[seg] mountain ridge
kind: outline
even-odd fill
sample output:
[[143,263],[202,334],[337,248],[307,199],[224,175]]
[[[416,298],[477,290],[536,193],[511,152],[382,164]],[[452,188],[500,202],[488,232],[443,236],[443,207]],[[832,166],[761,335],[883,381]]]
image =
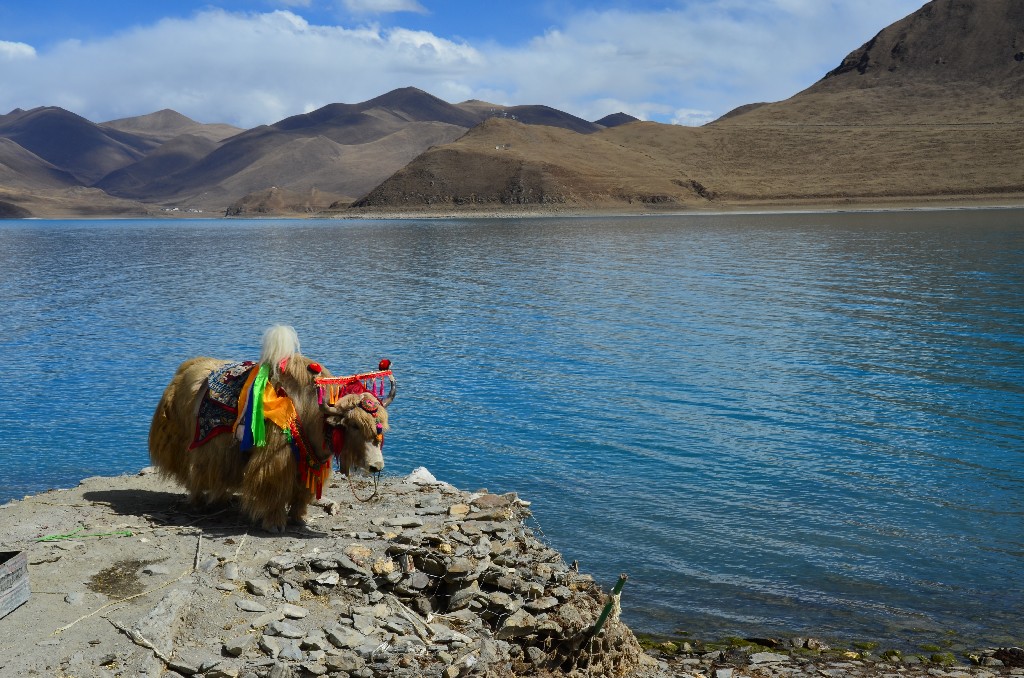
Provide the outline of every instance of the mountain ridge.
[[[542,145],[512,126],[498,129],[481,125],[451,145],[424,153],[357,204],[369,208],[427,209],[522,203],[653,209],[703,208],[765,202],[863,204],[880,201],[1013,196],[1024,199],[1024,143],[1020,131],[1024,123],[1024,56],[1015,56],[1024,46],[1024,4],[1008,0],[935,0],[883,30],[810,87],[784,101],[744,105],[699,129],[640,122],[609,128],[587,137],[586,158],[577,138],[552,136]],[[947,63],[936,63],[935,50],[947,50]]]
[[474,99],[452,104],[413,86],[400,88],[356,104],[336,103],[247,130],[197,122],[171,109],[96,124],[58,107],[15,109],[0,117],[0,199],[46,211],[48,196],[66,212],[80,200],[85,214],[105,209],[144,214],[187,208],[217,213],[341,213],[350,202],[359,211],[516,208],[657,210],[723,208],[748,204],[869,204],[877,200],[1024,199],[1024,134],[1024,4],[1018,0],[930,0],[917,11],[884,28],[810,86],[783,101],[745,104],[700,128],[644,122],[620,112],[591,122],[542,104],[508,106]]

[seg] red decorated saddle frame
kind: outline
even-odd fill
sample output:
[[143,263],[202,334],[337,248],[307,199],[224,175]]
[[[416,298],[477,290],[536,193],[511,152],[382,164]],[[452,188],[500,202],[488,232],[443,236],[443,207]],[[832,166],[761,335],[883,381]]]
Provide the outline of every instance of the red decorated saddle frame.
[[316,377],[315,382],[317,390],[318,404],[332,406],[344,395],[369,393],[382,402],[387,392],[386,389],[389,384],[393,384],[393,374],[391,369],[338,377]]

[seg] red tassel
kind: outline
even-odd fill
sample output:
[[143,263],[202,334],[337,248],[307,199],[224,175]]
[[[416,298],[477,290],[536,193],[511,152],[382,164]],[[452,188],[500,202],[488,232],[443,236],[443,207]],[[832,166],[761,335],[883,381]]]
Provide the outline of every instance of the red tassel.
[[340,458],[345,444],[344,429],[343,427],[336,427],[332,429],[332,436],[331,441],[332,451],[334,455]]

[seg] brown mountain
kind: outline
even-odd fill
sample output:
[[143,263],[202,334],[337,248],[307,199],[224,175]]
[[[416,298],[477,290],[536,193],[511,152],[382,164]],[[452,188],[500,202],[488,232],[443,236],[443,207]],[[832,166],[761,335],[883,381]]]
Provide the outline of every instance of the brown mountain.
[[430,149],[369,194],[359,205],[369,207],[520,204],[617,207],[690,206],[785,202],[789,204],[935,200],[950,197],[1024,197],[1024,135],[1019,134],[1024,122],[1024,4],[1017,0],[936,0],[882,31],[814,85],[784,102],[749,105],[699,129],[643,122],[614,127],[586,136],[528,129],[512,121],[489,121],[448,146]]
[[157,112],[141,116],[119,119],[101,123],[102,127],[113,129],[161,141],[166,141],[184,135],[202,138],[217,142],[245,131],[234,126],[223,124],[209,124],[199,123],[171,109],[164,109]]
[[182,134],[170,138],[148,154],[136,162],[111,172],[94,184],[112,195],[133,196],[145,192],[146,188],[178,172],[185,170],[215,150],[219,145],[207,137]]
[[804,124],[919,124],[1002,123],[1022,117],[1021,98],[1024,94],[1024,4],[1016,0],[932,0],[916,12],[886,28],[846,58],[817,83],[787,101],[758,105],[726,115],[732,123],[741,124],[800,122]]
[[79,185],[79,181],[71,174],[56,167],[10,139],[0,137],[0,186],[22,189],[45,188],[62,188]]
[[137,185],[190,164],[216,148],[216,141],[242,131],[227,125],[203,125],[170,110],[97,125],[77,115],[56,107],[44,107],[26,111],[18,109],[0,117],[0,187],[5,197],[32,206],[33,211],[50,212],[55,215],[82,214],[118,214],[145,215],[150,209],[134,201],[125,201],[105,194],[102,190],[84,188],[102,184],[113,186]]
[[[207,154],[173,174],[156,176],[151,183],[130,188],[111,187],[111,193],[120,196],[154,201],[185,201],[220,210],[241,196],[275,186],[299,192],[315,188],[328,193],[357,196],[364,193],[431,145],[448,142],[462,135],[477,120],[474,116],[420,90],[405,87],[360,104],[332,104],[307,114],[292,116],[272,125],[260,126],[232,137]],[[372,145],[380,145],[380,153],[373,152]]]
[[[699,189],[667,159],[656,158],[642,143],[629,146],[603,132],[585,135],[558,128],[525,125],[509,119],[493,118],[483,123],[452,144],[430,149],[356,203],[355,207],[418,208],[441,205],[491,207],[502,205],[609,207],[623,204],[652,205],[696,200]],[[644,123],[665,130],[669,126]]]
[[504,106],[478,100],[470,100],[459,104],[458,107],[473,113],[475,117],[475,124],[490,118],[500,118],[513,120],[526,124],[551,126],[570,130],[584,134],[594,133],[602,129],[600,125],[544,105],[528,105]]
[[608,128],[639,121],[639,119],[631,115],[622,112],[618,112],[604,117],[596,121],[595,124]]
[[[255,204],[261,210],[281,202],[281,196],[291,196],[285,203],[306,205],[312,193],[329,202],[349,202],[365,194],[429,147],[450,143],[483,120],[494,116],[518,119],[529,124],[546,124],[591,134],[602,127],[546,106],[504,107],[477,101],[454,106],[417,88],[406,87],[358,104],[335,104],[237,134],[202,153],[199,146],[161,148],[135,164],[116,171],[96,184],[114,195],[151,202],[184,203],[209,209],[251,210]],[[161,111],[160,119],[165,127],[184,124]],[[149,130],[138,124],[127,127],[120,128],[138,133]],[[268,192],[273,186],[275,199],[267,200]]]
[[157,143],[120,130],[104,128],[62,108],[54,107],[41,107],[27,111],[9,114],[0,119],[0,137],[8,139],[54,166],[71,174],[83,185],[88,185],[110,172],[139,160],[148,151],[156,147]]

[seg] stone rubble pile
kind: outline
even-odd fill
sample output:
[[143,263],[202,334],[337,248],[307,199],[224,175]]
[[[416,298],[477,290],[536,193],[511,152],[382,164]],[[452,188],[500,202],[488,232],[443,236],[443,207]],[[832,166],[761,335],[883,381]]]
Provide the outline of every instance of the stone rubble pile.
[[[592,631],[609,598],[591,578],[566,565],[560,554],[543,544],[522,521],[530,515],[527,503],[513,494],[465,493],[436,481],[432,483],[397,483],[381,490],[389,496],[386,514],[374,517],[360,529],[297,545],[282,553],[257,553],[253,568],[227,559],[211,560],[205,571],[213,588],[231,594],[233,613],[245,615],[245,623],[220,638],[220,656],[177,650],[167,667],[183,675],[202,675],[211,678],[315,676],[432,676],[613,675],[631,675],[644,661],[650,662],[631,632],[613,613],[596,637]],[[365,507],[354,503],[348,509],[327,504],[326,513],[340,516]]]

